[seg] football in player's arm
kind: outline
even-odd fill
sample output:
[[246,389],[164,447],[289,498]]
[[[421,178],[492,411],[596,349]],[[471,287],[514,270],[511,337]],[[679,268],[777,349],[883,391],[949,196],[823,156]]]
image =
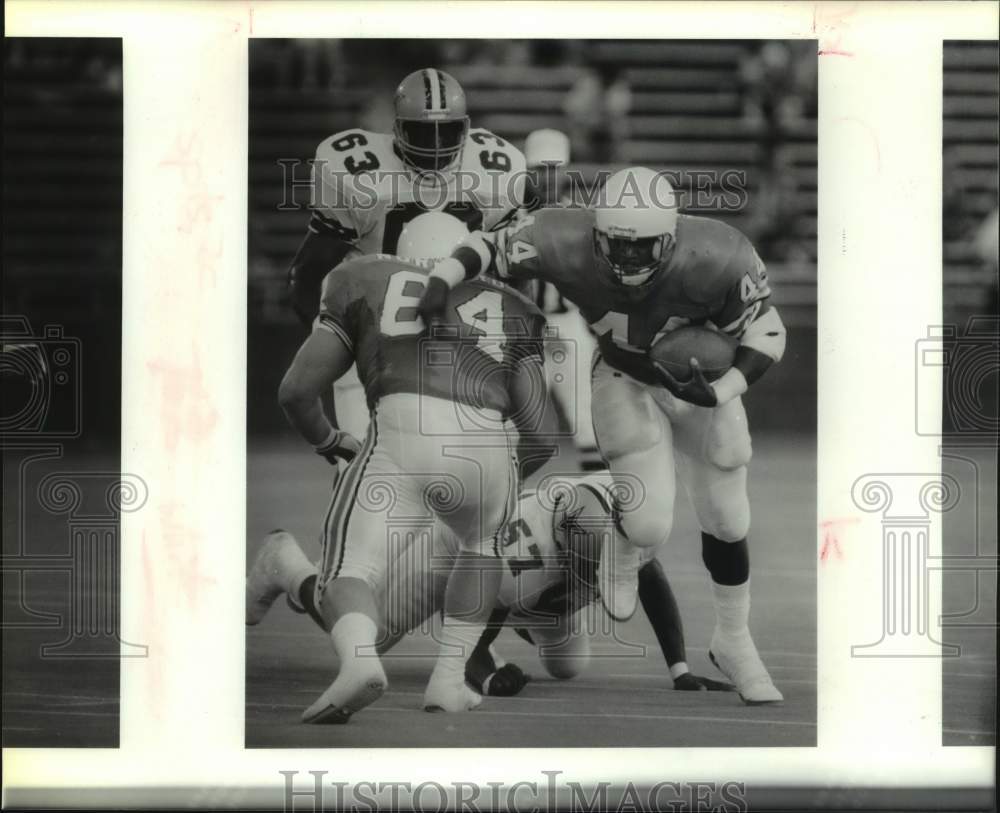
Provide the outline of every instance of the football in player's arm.
[[[676,491],[674,454],[685,453],[691,464],[683,473],[701,527],[702,557],[710,576],[716,623],[709,649],[714,662],[735,684],[747,704],[775,703],[782,699],[758,654],[749,629],[749,504],[745,480],[752,447],[740,396],[784,353],[785,329],[769,300],[770,292],[763,264],[744,234],[717,219],[679,214],[675,192],[662,172],[633,166],[613,174],[602,187],[600,200],[589,210],[543,209],[495,235],[475,234],[435,267],[417,310],[432,325],[453,285],[490,269],[502,278],[538,278],[551,283],[577,306],[598,337],[600,351],[592,375],[595,434],[614,481],[639,475],[648,491],[662,492],[662,501],[643,503],[623,518],[623,538],[606,547],[598,572],[602,602],[612,619],[627,620],[638,605],[639,550],[663,546],[670,537]],[[732,367],[711,383],[696,369],[685,382],[658,369],[649,351],[668,333],[687,324],[723,332],[738,340]],[[667,420],[675,431],[663,434],[658,423]],[[709,431],[718,442],[704,443],[704,433]]]
[[[704,407],[716,407],[740,395],[783,355],[786,333],[777,310],[769,301],[771,294],[764,265],[747,240],[734,257],[724,298],[709,317],[719,330],[740,340],[732,368],[716,381],[708,382],[698,367],[697,360],[692,359],[692,377],[683,383],[643,352],[622,349],[607,330],[601,335],[600,322],[592,325],[601,336],[601,352],[607,362],[645,384],[661,384],[682,400]],[[554,217],[564,217],[563,210],[544,209],[495,233],[474,233],[447,259],[438,263],[431,275],[418,309],[426,322],[432,323],[443,309],[449,290],[462,281],[491,270],[502,278],[518,279],[537,278],[559,283],[541,261],[534,242],[546,239],[541,233],[547,213],[558,213]]]

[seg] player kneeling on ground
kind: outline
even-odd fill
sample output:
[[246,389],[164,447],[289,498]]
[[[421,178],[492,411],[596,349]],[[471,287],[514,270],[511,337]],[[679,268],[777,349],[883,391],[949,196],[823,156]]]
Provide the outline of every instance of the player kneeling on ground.
[[[314,328],[283,379],[278,397],[290,421],[319,452],[331,458],[356,455],[338,485],[322,525],[323,550],[315,601],[329,629],[341,667],[334,682],[303,715],[304,722],[341,722],[382,695],[388,682],[375,650],[380,614],[373,590],[398,547],[408,545],[436,519],[461,541],[454,568],[447,576],[441,651],[425,692],[424,707],[430,710],[460,711],[474,708],[482,699],[464,685],[464,660],[480,638],[495,602],[501,576],[491,550],[516,500],[518,479],[515,456],[503,424],[508,417],[521,433],[517,452],[540,466],[556,448],[539,437],[546,393],[540,343],[544,318],[534,305],[500,282],[484,279],[454,291],[441,326],[448,339],[423,338],[424,326],[415,309],[433,258],[445,257],[468,233],[460,221],[441,213],[425,213],[408,224],[401,237],[398,256],[376,255],[343,262],[324,280],[322,306]],[[319,398],[356,361],[372,415],[363,447],[329,424]],[[475,444],[467,444],[469,431],[481,433]]]
[[[597,597],[596,572],[601,547],[615,533],[618,519],[606,474],[568,479],[542,491],[528,491],[521,496],[516,510],[498,537],[497,555],[502,563],[502,583],[491,619],[465,667],[466,682],[486,695],[507,696],[519,693],[529,678],[515,664],[503,663],[492,644],[504,625],[512,626],[522,637],[537,646],[541,662],[552,678],[569,679],[581,673],[590,662],[590,637],[585,623]],[[432,550],[404,550],[376,580],[374,592],[383,623],[377,645],[379,655],[389,651],[405,634],[421,626],[444,606],[448,573],[460,551],[460,540],[440,520],[434,528]],[[315,589],[318,573],[290,534],[278,530],[269,535],[258,554],[247,582],[247,624],[258,624],[277,597],[285,592],[294,611],[307,613],[327,632],[330,624],[316,606]],[[659,560],[651,559],[640,570],[640,600],[661,646],[675,690],[732,691],[732,685],[693,675],[687,667],[680,612]]]

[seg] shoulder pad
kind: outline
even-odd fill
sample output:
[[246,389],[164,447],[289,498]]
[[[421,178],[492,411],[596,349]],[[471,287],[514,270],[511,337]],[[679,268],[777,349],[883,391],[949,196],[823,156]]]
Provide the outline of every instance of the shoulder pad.
[[[502,138],[483,128],[472,128],[467,135],[463,155],[462,168],[467,171],[496,171],[500,168],[491,165],[491,159],[494,153],[501,153],[506,156],[506,162],[499,158],[495,159],[503,162],[504,167],[501,171],[513,174],[523,174],[526,168],[526,161],[522,152],[509,140]],[[486,153],[486,163],[482,161],[481,153]]]
[[320,142],[317,148],[315,157],[317,162],[321,162],[333,172],[344,172],[350,175],[354,167],[374,164],[373,169],[381,172],[403,170],[402,163],[393,150],[393,137],[389,134],[375,132],[354,128],[336,133]]
[[677,243],[677,259],[685,269],[691,269],[689,288],[693,286],[704,296],[711,296],[715,289],[737,282],[742,275],[751,268],[756,255],[747,237],[736,228],[716,219],[701,217],[681,215],[678,222]]

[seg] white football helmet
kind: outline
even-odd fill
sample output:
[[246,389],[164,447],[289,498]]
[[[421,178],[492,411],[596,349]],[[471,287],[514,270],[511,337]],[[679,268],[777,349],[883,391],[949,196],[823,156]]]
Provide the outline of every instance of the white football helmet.
[[394,100],[395,114],[394,140],[404,163],[419,173],[430,172],[442,172],[459,167],[470,124],[467,113],[465,93],[457,81],[449,74],[433,68],[414,71],[404,78],[396,91]]
[[629,286],[639,286],[651,281],[661,268],[667,258],[675,240],[678,216],[677,199],[673,187],[664,175],[644,167],[630,167],[614,174],[607,181],[595,209],[594,246],[596,255],[606,263],[616,282]]
[[526,138],[524,152],[527,167],[532,168],[547,165],[560,166],[568,163],[570,155],[570,143],[566,134],[558,130],[547,128],[542,128],[531,132]]
[[465,224],[453,216],[442,212],[426,212],[409,221],[403,229],[398,241],[396,255],[402,259],[424,263],[447,258],[452,252],[469,234]]

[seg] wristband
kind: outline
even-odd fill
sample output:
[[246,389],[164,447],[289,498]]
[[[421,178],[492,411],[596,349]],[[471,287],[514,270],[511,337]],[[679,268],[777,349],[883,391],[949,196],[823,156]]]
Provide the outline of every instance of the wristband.
[[455,287],[465,279],[466,275],[465,267],[460,261],[452,257],[448,257],[436,263],[430,275],[430,278],[437,278],[443,281],[450,289]]
[[324,441],[314,446],[315,451],[320,454],[328,452],[338,445],[341,438],[341,431],[335,427],[331,426],[330,431]]

